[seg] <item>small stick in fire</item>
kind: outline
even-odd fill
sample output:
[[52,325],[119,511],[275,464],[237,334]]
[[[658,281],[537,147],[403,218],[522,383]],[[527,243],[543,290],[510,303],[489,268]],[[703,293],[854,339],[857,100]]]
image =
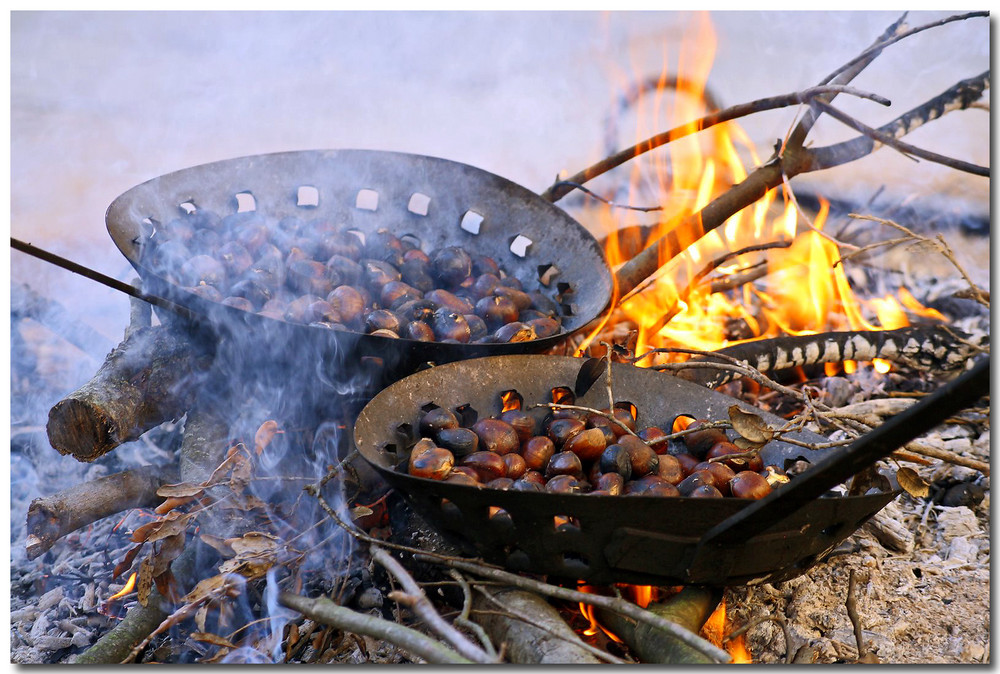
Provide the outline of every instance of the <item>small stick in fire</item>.
[[654,627],[667,632],[718,662],[730,662],[731,658],[728,653],[670,621],[642,609],[630,602],[617,598],[585,593],[549,584],[469,560],[375,539],[354,526],[348,525],[329,504],[322,495],[318,484],[306,485],[304,490],[315,498],[320,506],[335,523],[355,539],[379,546],[411,553],[416,560],[442,565],[555,598],[601,606],[620,613],[641,622],[647,622]]
[[912,247],[920,246],[942,255],[955,267],[969,286],[968,296],[985,307],[990,308],[989,293],[976,285],[968,273],[957,259],[953,251],[940,233],[934,239],[920,235],[894,221],[873,216],[854,213],[849,213],[848,217],[859,220],[866,220],[892,227],[904,233],[903,237],[877,242],[859,249],[841,257],[834,266],[874,248],[895,245],[903,243],[910,243]]
[[474,644],[459,631],[440,616],[417,583],[401,564],[380,546],[371,546],[370,551],[371,557],[382,566],[399,581],[403,588],[403,592],[397,591],[390,592],[389,597],[411,609],[418,614],[428,627],[434,631],[462,656],[474,662],[486,664],[499,662],[495,654],[491,655],[482,648]]
[[27,514],[27,532],[26,548],[29,559],[35,559],[51,548],[57,540],[69,533],[106,517],[134,508],[151,506],[158,502],[157,490],[165,483],[176,479],[177,467],[145,466],[117,473],[72,487],[52,495],[32,501]]
[[849,579],[846,602],[846,609],[853,627],[858,653],[857,662],[863,664],[879,664],[880,660],[875,653],[865,647],[863,636],[863,631],[861,619],[858,612],[856,595],[857,593],[857,581],[855,570],[851,568]]

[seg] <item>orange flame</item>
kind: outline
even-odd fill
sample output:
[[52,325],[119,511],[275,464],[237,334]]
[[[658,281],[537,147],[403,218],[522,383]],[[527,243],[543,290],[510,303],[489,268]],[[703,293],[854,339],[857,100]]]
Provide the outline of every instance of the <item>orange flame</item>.
[[[658,347],[680,346],[710,351],[751,339],[812,334],[823,331],[893,329],[909,325],[908,313],[941,319],[940,314],[921,306],[905,288],[884,297],[862,300],[853,292],[837,245],[821,233],[830,208],[824,200],[814,221],[802,226],[804,217],[787,194],[783,206],[775,203],[779,190],[771,190],[753,205],[736,214],[662,267],[660,273],[621,304],[618,319],[637,331],[636,354]],[[674,230],[682,219],[696,213],[730,187],[748,177],[747,167],[762,163],[749,137],[735,121],[717,125],[640,156],[630,162],[629,198],[615,201],[641,205],[662,205],[643,244],[637,245],[635,227],[623,227],[624,217],[631,226],[637,217],[632,211],[626,215],[607,204],[589,205],[579,217],[593,232],[606,236],[606,257],[613,268],[622,264],[644,246]],[[675,90],[662,86],[633,104],[635,142],[705,115],[704,92],[717,41],[706,13],[685,33],[675,58],[664,55],[660,83],[665,85],[668,72],[676,72],[686,85]],[[719,274],[737,273],[767,257],[767,273],[758,284],[745,283],[738,291],[712,293],[708,283],[691,283],[712,261],[751,245],[791,240],[791,247],[741,255],[716,268]],[[685,357],[659,354],[640,363],[646,366]],[[874,364],[876,371],[887,372],[891,364],[883,360]]]
[[752,663],[752,657],[746,645],[743,633],[732,639],[726,640],[726,635],[732,631],[727,624],[726,617],[726,603],[724,598],[702,627],[701,635],[707,640],[717,646],[725,649],[731,655],[733,664],[747,664]]
[[137,577],[137,573],[133,572],[121,590],[114,594],[108,597],[106,601],[109,603],[127,595],[134,589]]

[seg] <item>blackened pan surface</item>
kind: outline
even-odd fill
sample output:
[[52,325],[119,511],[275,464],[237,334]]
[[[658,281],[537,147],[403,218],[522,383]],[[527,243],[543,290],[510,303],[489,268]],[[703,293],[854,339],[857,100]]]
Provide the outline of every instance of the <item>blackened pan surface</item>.
[[[732,585],[785,580],[803,573],[892,499],[892,493],[850,497],[824,496],[757,536],[719,551],[718,563],[690,564],[700,536],[747,504],[746,500],[532,493],[482,489],[413,477],[396,469],[406,461],[423,407],[431,404],[484,418],[502,411],[501,394],[514,389],[523,399],[525,410],[533,403],[549,402],[553,387],[573,387],[583,359],[531,355],[491,357],[447,364],[411,375],[382,391],[364,408],[355,426],[355,441],[361,454],[436,527],[467,547],[469,552],[511,569],[600,583]],[[612,375],[616,402],[631,402],[639,408],[639,425],[668,424],[677,414],[690,414],[699,418],[726,419],[735,399],[662,373],[624,365],[614,365]],[[763,451],[765,462],[780,465],[800,457],[814,460],[826,453],[773,441]],[[601,379],[576,403],[590,407],[607,407],[607,390]],[[738,402],[745,409],[758,412],[773,425],[784,421]],[[802,433],[792,437],[814,442],[826,440],[814,434]],[[509,516],[491,517],[491,508],[502,508]],[[543,418],[547,410],[537,409],[531,412]],[[569,517],[577,526],[564,524]]]

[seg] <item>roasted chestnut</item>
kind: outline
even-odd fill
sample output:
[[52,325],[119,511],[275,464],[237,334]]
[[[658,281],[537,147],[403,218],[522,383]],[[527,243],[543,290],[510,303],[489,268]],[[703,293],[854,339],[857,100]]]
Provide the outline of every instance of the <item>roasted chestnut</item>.
[[576,418],[557,418],[549,422],[546,431],[547,435],[552,439],[557,448],[561,448],[570,438],[586,429],[586,423],[580,419]]
[[507,477],[515,480],[523,476],[527,471],[527,465],[525,459],[520,454],[514,453],[509,453],[502,456],[507,472]]
[[748,456],[743,456],[736,458],[727,458],[731,455],[742,454],[745,452],[729,441],[715,443],[705,455],[705,460],[718,459],[722,458],[724,463],[728,465],[735,471],[748,470],[755,471],[759,471],[763,469],[763,460],[758,453]]
[[478,421],[472,426],[472,430],[479,436],[481,448],[501,455],[517,451],[520,445],[517,432],[513,426],[506,422],[499,419],[486,418]]
[[600,429],[591,428],[583,430],[569,438],[563,445],[563,450],[572,452],[578,455],[583,462],[590,462],[599,459],[604,451],[607,445],[604,434]]
[[632,467],[632,473],[634,477],[638,478],[658,472],[659,458],[655,451],[637,437],[629,435],[624,435],[618,438],[618,444],[628,452]]
[[675,486],[682,481],[686,475],[693,471],[685,471],[680,461],[676,456],[668,454],[658,454],[658,466],[657,475]]
[[702,470],[707,470],[712,473],[715,479],[715,485],[724,496],[730,495],[729,482],[734,476],[735,472],[727,465],[723,463],[706,461],[698,464],[694,467],[694,472]]
[[714,487],[716,483],[716,478],[712,473],[706,470],[700,470],[694,472],[676,485],[682,495],[687,496],[696,488],[703,485],[709,485]]
[[523,444],[520,452],[524,459],[529,470],[540,471],[544,471],[549,461],[556,451],[553,441],[548,436],[536,436],[526,440]]
[[506,466],[501,456],[492,451],[478,451],[470,454],[459,460],[460,465],[471,468],[476,471],[481,482],[486,483],[494,479],[506,476]]
[[544,491],[554,493],[579,493],[581,489],[579,481],[571,475],[561,474],[553,477],[546,482],[544,487]]
[[439,250],[431,256],[433,275],[446,286],[456,286],[472,274],[472,260],[470,256],[464,249],[452,246],[443,248]]
[[447,450],[432,445],[418,449],[416,445],[409,458],[408,465],[409,473],[414,476],[440,480],[445,479],[451,472],[455,462],[454,456]]
[[705,484],[697,487],[690,491],[687,495],[692,498],[723,498],[723,495],[719,489],[714,486]]
[[479,438],[477,434],[470,429],[458,427],[443,427],[436,431],[433,435],[438,445],[451,451],[456,458],[460,458],[479,450]]
[[433,407],[422,415],[419,421],[419,431],[422,436],[427,437],[435,437],[441,430],[448,429],[458,429],[460,424],[457,416],[451,411],[445,408],[439,407]]
[[739,498],[761,499],[771,493],[772,489],[766,478],[751,470],[747,470],[736,473],[729,483],[730,490],[734,497]]
[[623,493],[625,483],[626,479],[623,475],[616,472],[607,472],[600,475],[594,482],[595,491],[605,492],[610,495],[619,495]]
[[342,285],[335,288],[328,294],[326,298],[340,318],[342,322],[349,325],[353,323],[359,319],[363,312],[365,304],[363,295],[355,288],[347,285]]
[[435,311],[432,319],[431,326],[436,337],[440,341],[449,340],[453,340],[460,343],[468,343],[471,338],[471,330],[463,315],[444,308]]
[[536,435],[537,425],[534,417],[522,410],[515,409],[503,412],[500,416],[501,420],[511,425],[517,433],[520,442],[524,442]]
[[554,454],[547,464],[545,471],[545,477],[550,479],[554,476],[559,475],[571,475],[578,479],[583,479],[583,467],[579,456],[570,451],[563,451]]
[[605,449],[600,456],[599,463],[599,467],[602,474],[614,473],[619,475],[625,480],[631,479],[632,473],[632,464],[631,457],[626,449],[618,444],[612,444]]

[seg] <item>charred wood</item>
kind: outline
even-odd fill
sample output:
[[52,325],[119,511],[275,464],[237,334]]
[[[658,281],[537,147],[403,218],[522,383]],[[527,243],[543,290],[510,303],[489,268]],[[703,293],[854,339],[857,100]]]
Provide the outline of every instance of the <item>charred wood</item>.
[[176,469],[156,466],[146,466],[114,474],[72,487],[53,495],[33,500],[27,514],[27,525],[28,535],[26,543],[28,558],[35,559],[51,548],[61,537],[96,521],[132,508],[153,506],[160,501],[155,491],[163,484],[176,479]]
[[[790,336],[744,343],[719,350],[715,353],[742,361],[761,372],[766,372],[829,362],[858,361],[870,361],[876,358],[942,372],[951,372],[963,368],[973,354],[968,342],[968,336],[949,329],[934,327],[908,327],[895,330],[832,332],[803,336]],[[719,386],[736,377],[736,372],[707,369],[692,369],[683,371],[677,375],[710,388]],[[712,362],[711,356],[697,356],[688,362]]]
[[213,357],[212,346],[193,339],[180,329],[164,326],[137,329],[110,353],[102,366],[91,380],[59,402],[50,410],[47,428],[50,443],[59,453],[72,455],[80,461],[92,461],[123,443],[137,438],[146,431],[164,422],[182,416],[190,406]]
[[[652,664],[708,664],[714,661],[669,634],[644,623],[639,623],[627,617],[598,608],[596,612],[600,622],[622,639],[643,663]],[[721,589],[689,586],[665,602],[651,604],[645,609],[697,634],[722,599]]]
[[534,593],[510,587],[483,589],[484,595],[476,596],[473,605],[473,613],[477,622],[482,625],[495,643],[502,646],[506,661],[516,664],[595,664],[600,661],[584,648],[584,644],[550,604]]

